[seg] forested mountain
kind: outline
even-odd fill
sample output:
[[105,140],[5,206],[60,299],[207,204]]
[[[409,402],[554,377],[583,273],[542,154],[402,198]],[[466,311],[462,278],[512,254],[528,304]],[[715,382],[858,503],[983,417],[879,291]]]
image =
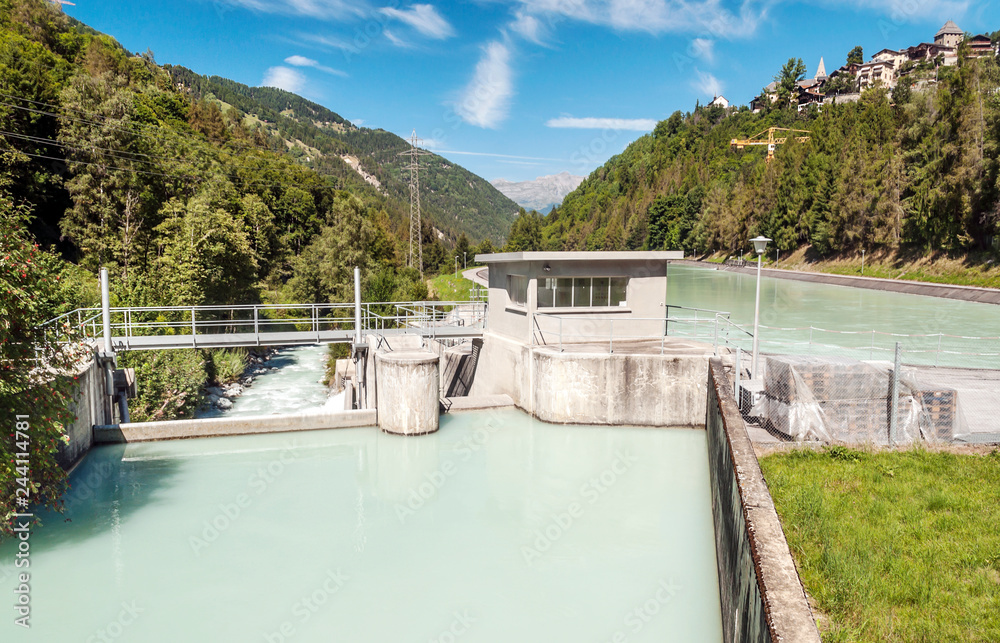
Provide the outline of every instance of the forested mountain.
[[[256,127],[267,139],[267,144],[276,151],[287,150],[302,164],[341,181],[350,173],[357,175],[340,157],[347,155],[356,158],[364,170],[378,180],[382,192],[403,207],[409,204],[409,177],[399,153],[410,148],[409,142],[388,131],[358,127],[322,106],[280,89],[265,87],[250,87],[224,78],[201,76],[183,67],[164,65],[175,85],[196,98],[219,103],[229,118],[241,118],[247,126]],[[475,241],[487,238],[497,241],[505,236],[519,207],[482,178],[433,153],[421,158],[421,211],[440,228],[451,232],[452,239],[462,232]]]
[[[1000,71],[995,57],[967,58],[962,55],[958,66],[938,69],[939,82],[918,91],[902,80],[892,93],[878,87],[865,92],[859,103],[825,106],[800,113],[779,103],[757,115],[744,108],[701,107],[689,114],[676,113],[593,173],[560,206],[544,218],[529,215],[515,224],[510,237],[511,244],[528,250],[535,238],[539,246],[550,249],[684,249],[690,253],[735,252],[750,247],[747,240],[761,233],[772,238],[783,252],[809,244],[822,255],[863,248],[912,246],[963,251],[993,248],[1000,219],[998,147],[1000,140]],[[730,140],[752,135],[772,126],[809,130],[810,141],[779,145],[774,161],[768,164],[761,148],[731,149]]]

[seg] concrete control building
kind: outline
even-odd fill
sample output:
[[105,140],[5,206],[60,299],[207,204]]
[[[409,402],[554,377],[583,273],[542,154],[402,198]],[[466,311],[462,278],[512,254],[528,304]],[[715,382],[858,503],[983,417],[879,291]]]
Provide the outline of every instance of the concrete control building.
[[548,345],[558,341],[561,333],[563,344],[599,341],[612,336],[614,320],[619,320],[617,332],[619,338],[653,336],[662,333],[667,291],[667,266],[670,259],[683,259],[683,251],[661,251],[657,252],[521,252],[478,255],[476,260],[489,266],[489,290],[488,327],[491,332],[528,344]]
[[488,313],[482,348],[470,396],[508,394],[517,406],[543,420],[560,423],[631,424],[659,426],[694,426],[704,420],[708,358],[714,353],[711,345],[676,337],[667,337],[667,286],[669,261],[683,258],[683,252],[525,252],[478,255],[476,260],[488,265]]

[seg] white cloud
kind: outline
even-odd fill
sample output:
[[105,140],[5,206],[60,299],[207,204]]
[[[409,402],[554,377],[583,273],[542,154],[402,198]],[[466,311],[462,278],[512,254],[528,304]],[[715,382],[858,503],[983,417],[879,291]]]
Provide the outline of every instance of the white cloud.
[[769,0],[741,0],[736,11],[726,8],[721,0],[519,0],[525,12],[537,15],[557,16],[609,27],[623,31],[631,31],[688,33],[692,31],[709,34],[716,38],[728,38],[744,37],[754,33],[770,4]]
[[358,52],[358,46],[342,39],[334,37],[330,37],[306,33],[299,33],[298,38],[305,41],[310,42],[325,48],[340,49],[346,52]]
[[[417,139],[417,147],[428,150],[435,150],[443,147],[444,142],[437,139],[429,138],[431,139],[426,139],[419,137]],[[410,143],[412,132],[408,134],[397,134],[408,143]]]
[[352,16],[360,16],[364,14],[367,7],[365,0],[215,0],[219,3],[232,6],[240,6],[254,11],[287,15],[300,15],[323,19],[337,19]]
[[514,32],[526,39],[537,44],[543,44],[542,39],[542,34],[544,29],[538,18],[523,11],[518,11],[515,16],[515,20],[510,23],[509,28]]
[[899,24],[931,19],[941,20],[942,25],[947,19],[958,19],[965,15],[972,3],[968,0],[926,0],[914,1],[892,0],[818,0],[818,4],[830,6],[840,9],[851,7],[871,10],[889,16],[891,22]]
[[351,123],[357,127],[361,127],[364,123],[366,119],[362,119],[359,118],[355,119],[351,119]]
[[495,40],[484,47],[482,57],[477,65],[472,79],[463,91],[454,107],[457,114],[467,123],[485,128],[496,128],[506,117],[509,111],[510,100],[513,94],[513,75],[510,65],[510,52],[507,46]]
[[691,86],[697,91],[706,96],[716,97],[723,94],[723,85],[715,76],[709,73],[702,72],[696,68],[695,71],[697,75],[696,79],[692,81]]
[[317,61],[300,55],[293,55],[286,58],[284,61],[287,64],[298,67],[310,67],[329,74],[341,76],[348,76],[345,72],[321,64]]
[[293,93],[298,93],[306,84],[306,77],[300,72],[292,68],[280,66],[274,66],[267,70],[261,83],[261,86],[278,88]]
[[637,131],[652,131],[658,122],[653,119],[598,118],[593,117],[577,118],[569,116],[563,116],[558,118],[553,118],[546,122],[546,126],[552,128],[599,129]]
[[696,38],[691,41],[690,51],[694,57],[700,58],[709,64],[714,64],[715,58],[715,54],[714,47],[715,41],[707,38]]
[[434,6],[427,4],[414,4],[410,9],[404,10],[388,7],[380,9],[380,13],[409,25],[424,35],[436,39],[444,39],[454,35],[454,28],[437,11]]
[[394,46],[402,48],[409,48],[413,46],[410,43],[402,39],[397,36],[387,28],[382,31],[386,37]]

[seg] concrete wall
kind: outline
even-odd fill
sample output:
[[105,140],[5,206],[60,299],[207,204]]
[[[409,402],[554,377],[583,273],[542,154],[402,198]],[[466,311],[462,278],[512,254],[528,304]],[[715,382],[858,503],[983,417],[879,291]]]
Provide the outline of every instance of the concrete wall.
[[705,417],[708,358],[703,356],[601,354],[595,353],[563,353],[544,347],[530,347],[491,332],[484,333],[484,344],[470,395],[507,395],[520,408],[543,420],[557,423],[645,425],[650,426],[702,426]]
[[534,375],[534,415],[545,421],[560,423],[599,424],[621,424],[651,426],[702,426],[705,417],[708,358],[701,356],[681,356],[561,353],[550,349],[537,349],[533,351]]
[[226,436],[355,427],[374,426],[376,421],[375,412],[368,409],[336,412],[308,412],[278,416],[274,415],[226,418],[193,419],[122,424],[118,425],[101,425],[94,427],[94,443],[137,442],[188,438]]
[[436,352],[440,355],[440,375],[441,389],[440,393],[442,398],[458,397],[467,396],[474,380],[475,368],[483,343],[481,339],[475,339],[470,342],[465,342],[457,346],[446,348]]
[[77,381],[70,410],[77,418],[65,428],[69,439],[69,444],[59,444],[57,460],[63,468],[68,469],[80,459],[89,450],[93,443],[93,426],[112,422],[110,399],[106,394],[105,371],[98,365],[95,354],[77,373]]
[[732,392],[732,385],[720,360],[713,359],[709,369],[707,414],[706,421],[724,643],[744,642],[765,643],[784,641],[799,643],[820,643],[820,637],[769,493]]
[[531,350],[528,346],[495,333],[489,331],[484,333],[483,345],[477,367],[474,381],[469,394],[473,396],[506,395],[511,398],[516,406],[530,413],[532,412],[533,397],[531,396],[533,371]]

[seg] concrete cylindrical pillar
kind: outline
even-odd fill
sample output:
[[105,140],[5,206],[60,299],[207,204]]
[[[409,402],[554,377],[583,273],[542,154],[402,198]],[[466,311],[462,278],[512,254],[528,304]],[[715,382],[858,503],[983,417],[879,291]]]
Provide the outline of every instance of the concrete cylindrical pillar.
[[376,369],[377,411],[379,428],[388,433],[410,435],[419,435],[437,431],[439,427],[439,357],[426,350],[408,350],[410,351],[376,352]]

